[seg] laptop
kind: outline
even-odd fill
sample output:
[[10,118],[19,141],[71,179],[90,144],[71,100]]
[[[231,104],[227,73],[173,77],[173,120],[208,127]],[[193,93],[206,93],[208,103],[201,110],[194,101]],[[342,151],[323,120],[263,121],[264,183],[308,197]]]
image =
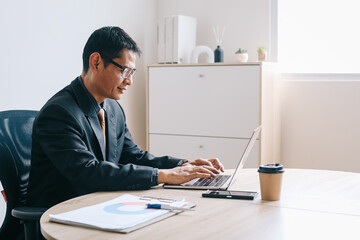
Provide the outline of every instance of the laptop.
[[241,169],[242,169],[253,147],[261,129],[261,125],[254,130],[250,139],[238,163],[234,173],[231,175],[218,174],[215,178],[196,178],[188,182],[178,185],[164,184],[162,187],[172,189],[188,189],[209,190],[207,189],[216,190],[226,190],[233,183],[235,174]]

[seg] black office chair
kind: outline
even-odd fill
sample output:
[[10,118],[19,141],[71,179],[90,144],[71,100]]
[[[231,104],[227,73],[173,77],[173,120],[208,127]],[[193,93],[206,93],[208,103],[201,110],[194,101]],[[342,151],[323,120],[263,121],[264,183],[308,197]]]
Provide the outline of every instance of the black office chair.
[[[0,180],[4,190],[4,199],[7,199],[6,206],[6,212],[4,221],[0,227],[0,239],[24,239],[29,240],[38,239],[42,239],[39,226],[39,220],[46,208],[35,208],[26,206],[26,196],[30,170],[31,158],[32,129],[34,120],[38,112],[26,110],[0,111]],[[24,228],[20,225],[23,224]]]

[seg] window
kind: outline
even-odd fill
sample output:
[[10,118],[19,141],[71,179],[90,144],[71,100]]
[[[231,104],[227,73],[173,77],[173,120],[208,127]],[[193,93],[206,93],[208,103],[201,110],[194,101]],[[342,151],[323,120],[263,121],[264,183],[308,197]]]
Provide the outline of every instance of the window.
[[278,0],[278,45],[278,59],[283,73],[360,73],[360,0]]

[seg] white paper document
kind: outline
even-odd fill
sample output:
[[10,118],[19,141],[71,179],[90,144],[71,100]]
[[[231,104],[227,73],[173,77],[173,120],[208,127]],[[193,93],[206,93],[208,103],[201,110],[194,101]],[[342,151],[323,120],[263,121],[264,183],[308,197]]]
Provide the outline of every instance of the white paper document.
[[[181,211],[173,211],[158,209],[151,209],[147,208],[147,204],[164,204],[164,200],[152,198],[133,196],[135,195],[126,194],[112,200],[98,204],[59,214],[50,214],[50,221],[68,224],[100,229],[108,231],[112,231],[126,233],[176,214]],[[166,203],[167,204],[174,207],[195,206],[184,201],[174,201]]]

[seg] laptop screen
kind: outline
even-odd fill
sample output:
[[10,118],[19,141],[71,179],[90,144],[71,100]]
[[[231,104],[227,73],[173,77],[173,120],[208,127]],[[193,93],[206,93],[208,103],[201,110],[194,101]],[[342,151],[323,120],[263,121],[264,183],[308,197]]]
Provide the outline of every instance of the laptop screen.
[[244,151],[240,161],[239,161],[234,173],[232,175],[228,185],[226,188],[227,191],[229,187],[230,187],[234,179],[234,177],[240,168],[241,169],[242,169],[253,147],[261,129],[261,125],[254,129],[254,130],[250,139]]

